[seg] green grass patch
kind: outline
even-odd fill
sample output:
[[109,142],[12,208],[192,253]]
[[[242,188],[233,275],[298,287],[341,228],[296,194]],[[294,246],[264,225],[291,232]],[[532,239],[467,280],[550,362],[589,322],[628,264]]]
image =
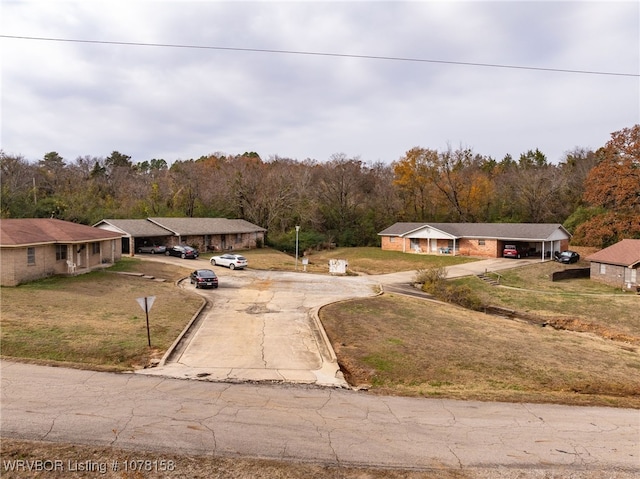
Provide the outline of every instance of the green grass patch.
[[[383,274],[459,264],[476,261],[476,258],[459,256],[421,255],[390,251],[385,251],[375,247],[357,247],[353,248],[340,248],[315,252],[311,252],[308,256],[307,272],[318,273],[328,273],[329,259],[343,259],[347,260],[350,272],[365,274]],[[269,248],[264,248],[241,252],[248,260],[250,268],[261,269],[284,270],[293,270],[295,266],[295,257]],[[298,260],[298,269],[303,270],[301,253]]]
[[[10,288],[1,288],[0,352],[5,357],[50,362],[63,362],[82,366],[126,370],[146,365],[151,359],[162,356],[201,305],[201,299],[175,287],[173,280],[185,275],[183,268],[131,259],[127,259],[115,269],[142,272],[158,277],[158,273],[166,273],[167,282],[156,282],[141,277],[115,274],[109,271],[98,271],[74,277],[49,278]],[[156,299],[149,314],[151,348],[148,344],[145,314],[135,299],[154,295]]]

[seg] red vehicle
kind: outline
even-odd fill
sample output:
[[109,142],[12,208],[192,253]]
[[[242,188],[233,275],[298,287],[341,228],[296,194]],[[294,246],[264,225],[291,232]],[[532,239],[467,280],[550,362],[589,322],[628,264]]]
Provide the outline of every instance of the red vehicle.
[[520,259],[521,257],[525,257],[529,256],[529,249],[527,246],[523,245],[508,244],[504,246],[503,253],[503,257],[508,258],[515,258]]

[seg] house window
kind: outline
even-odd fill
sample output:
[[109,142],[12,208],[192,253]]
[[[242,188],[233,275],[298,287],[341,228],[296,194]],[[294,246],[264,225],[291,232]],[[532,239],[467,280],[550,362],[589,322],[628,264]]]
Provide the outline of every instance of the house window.
[[65,245],[56,245],[56,261],[65,260],[67,259],[67,246]]
[[478,241],[478,245],[481,246],[485,246],[485,239],[479,239]]
[[238,233],[237,235],[236,233],[236,244],[242,242],[242,234]]
[[27,250],[27,264],[30,265],[35,265],[36,262],[35,249],[34,247],[28,247]]
[[100,244],[99,242],[95,242],[93,243],[92,244],[92,253],[93,255],[100,254]]
[[389,242],[392,243],[396,242],[395,241],[395,237],[391,236],[389,238]]
[[602,263],[600,263],[599,268],[599,273],[604,275],[605,273],[606,275],[606,264]]

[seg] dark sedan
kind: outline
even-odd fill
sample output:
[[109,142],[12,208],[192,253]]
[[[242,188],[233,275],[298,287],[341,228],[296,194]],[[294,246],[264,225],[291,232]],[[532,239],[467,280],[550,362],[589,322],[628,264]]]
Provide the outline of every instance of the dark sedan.
[[174,256],[183,258],[194,259],[198,258],[199,254],[198,251],[191,247],[187,246],[174,246],[167,249],[165,254],[169,256]]
[[202,269],[193,271],[190,275],[190,283],[195,285],[196,288],[218,288],[218,279],[216,275],[212,270],[206,269]]
[[575,263],[580,260],[580,256],[577,252],[573,251],[564,251],[560,253],[556,252],[555,255],[555,261],[562,263],[569,264]]

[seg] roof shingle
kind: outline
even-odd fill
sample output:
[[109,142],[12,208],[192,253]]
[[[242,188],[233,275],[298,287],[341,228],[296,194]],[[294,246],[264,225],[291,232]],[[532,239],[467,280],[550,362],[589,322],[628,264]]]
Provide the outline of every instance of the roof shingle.
[[21,219],[0,219],[0,246],[21,246],[51,243],[75,243],[113,239],[123,237],[120,233],[115,232],[57,219],[43,218],[25,218]]
[[601,250],[591,255],[586,258],[588,261],[602,263],[617,265],[628,267],[633,267],[640,263],[640,239],[624,239],[619,242],[611,246]]
[[164,218],[149,218],[150,221],[180,236],[195,235],[220,234],[229,234],[248,233],[267,230],[242,219],[210,218],[188,218],[166,217]]
[[538,223],[396,223],[378,234],[382,236],[404,236],[412,232],[425,227],[430,227],[447,233],[457,238],[493,238],[500,239],[540,241],[548,238],[559,229],[563,230],[570,237],[569,233],[560,224]]

